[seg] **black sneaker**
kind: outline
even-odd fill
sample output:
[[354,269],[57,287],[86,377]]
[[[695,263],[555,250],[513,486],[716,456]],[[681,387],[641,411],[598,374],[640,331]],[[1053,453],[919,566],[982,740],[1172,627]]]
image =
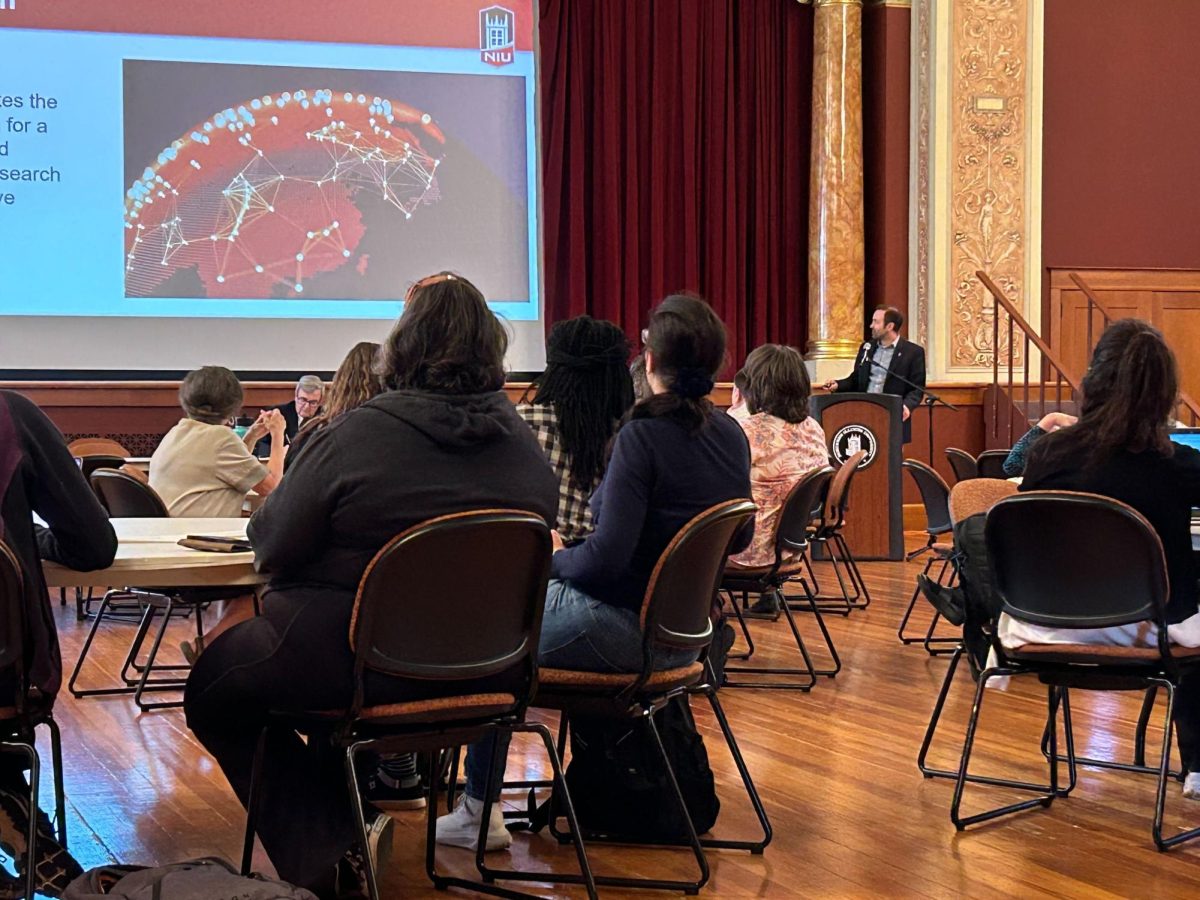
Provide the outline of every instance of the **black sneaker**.
[[[37,844],[37,858],[35,862],[35,882],[37,891],[49,897],[59,897],[71,881],[83,873],[82,867],[59,842],[49,827],[49,820],[39,812]],[[0,790],[0,849],[15,860],[18,875],[23,877],[29,864],[26,840],[29,820],[29,810],[27,798],[9,791]]]
[[423,810],[427,804],[424,788],[419,777],[398,781],[377,770],[360,781],[363,798],[376,808],[383,810]]
[[781,612],[776,593],[772,591],[768,591],[761,594],[743,613],[744,617],[777,620]]

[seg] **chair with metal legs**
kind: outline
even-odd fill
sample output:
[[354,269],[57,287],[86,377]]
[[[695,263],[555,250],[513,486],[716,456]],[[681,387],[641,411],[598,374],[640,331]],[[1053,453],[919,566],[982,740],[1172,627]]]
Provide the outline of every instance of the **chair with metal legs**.
[[[643,634],[643,667],[638,673],[610,674],[542,668],[533,706],[562,712],[558,741],[560,755],[565,751],[571,715],[597,716],[619,720],[628,719],[648,733],[663,765],[687,831],[686,839],[671,846],[690,847],[700,874],[695,881],[596,875],[595,884],[621,888],[650,888],[698,893],[710,877],[705,848],[739,849],[761,854],[773,836],[770,823],[717,695],[706,656],[713,636],[711,606],[733,536],[755,514],[753,502],[742,500],[719,504],[699,514],[683,527],[660,556],[644,597],[640,618]],[[750,840],[702,838],[697,834],[654,721],[654,714],[677,696],[704,694],[715,715],[762,830],[761,838]],[[477,854],[477,865],[485,880],[559,881],[576,884],[578,877],[548,876],[543,872],[500,870],[485,865],[482,849]],[[698,661],[671,669],[657,669],[655,659],[660,652],[683,649],[698,652]],[[557,787],[550,801],[552,832],[563,841],[576,831],[559,832],[555,827]],[[505,787],[546,787],[544,782],[514,782]],[[587,834],[588,844],[613,842],[602,836]]]
[[[1166,622],[1167,576],[1161,541],[1148,521],[1133,508],[1104,496],[1058,491],[1034,491],[1004,499],[987,514],[986,543],[1003,614],[1019,622],[1051,628],[1057,632],[1152,623],[1157,633],[1155,647],[1065,643],[1030,643],[1006,649],[994,633],[991,646],[999,663],[981,673],[962,751],[950,816],[957,829],[1037,806],[1049,806],[1059,794],[1057,783],[1056,705],[1068,706],[1067,689],[1122,691],[1161,688],[1167,697],[1152,834],[1160,851],[1200,837],[1200,826],[1164,836],[1165,791],[1169,775],[1175,690],[1181,678],[1200,664],[1200,648],[1186,649],[1170,643]],[[1051,790],[1036,798],[969,815],[960,813],[965,786],[971,780],[969,765],[987,681],[996,676],[1034,675],[1049,688],[1048,751]],[[1068,743],[1068,764],[1073,768],[1077,761]]]
[[[848,614],[851,610],[868,608],[871,601],[869,591],[843,533],[853,478],[861,462],[866,456],[866,451],[858,451],[837,468],[829,482],[820,522],[809,529],[809,541],[813,546],[824,548],[840,589],[840,595],[823,595],[816,576],[811,553],[804,557],[814,599],[821,611]],[[797,611],[807,611],[805,605],[799,605]]]
[[[144,711],[182,706],[182,700],[160,702],[147,699],[147,693],[182,690],[190,665],[157,663],[157,657],[171,620],[190,616],[194,618],[197,638],[203,640],[203,608],[213,601],[243,595],[244,589],[176,589],[168,587],[127,588],[105,592],[68,682],[68,689],[75,698],[132,694],[137,706]],[[138,625],[119,674],[119,685],[81,690],[76,685],[100,625],[107,619],[137,620]],[[165,504],[149,485],[119,470],[100,469],[92,473],[89,483],[111,516],[125,518],[167,518],[168,514]],[[161,620],[145,662],[137,661],[156,617]]]
[[[727,564],[719,587],[728,597],[745,645],[745,651],[729,654],[728,659],[749,661],[757,651],[743,611],[751,595],[774,595],[777,607],[786,621],[804,666],[726,665],[724,686],[810,691],[819,676],[835,677],[841,669],[840,657],[813,592],[803,576],[806,559],[810,546],[809,536],[813,521],[820,511],[818,500],[826,490],[834,472],[831,468],[825,467],[809,473],[792,488],[779,511],[774,539],[774,560],[770,565],[753,567]],[[797,625],[793,611],[794,603],[803,603],[807,611],[813,614],[831,658],[832,668],[817,668]],[[800,584],[805,597],[784,598],[781,587],[789,581]],[[765,679],[741,680],[739,675],[769,676]]]
[[25,664],[25,648],[28,638],[25,612],[24,581],[19,562],[8,546],[0,543],[0,670],[12,673],[13,695],[0,700],[7,705],[0,707],[0,753],[19,756],[29,768],[28,821],[25,858],[15,860],[19,874],[24,875],[24,900],[34,900],[38,878],[38,799],[41,769],[35,734],[37,726],[44,725],[49,732],[52,758],[56,838],[63,848],[67,848],[67,833],[60,730],[52,715],[51,703],[31,689]]
[[[927,578],[934,566],[941,562],[934,582],[948,586],[954,585],[953,545],[938,539],[951,531],[952,527],[948,508],[950,489],[944,480],[929,466],[917,460],[905,459],[901,465],[912,477],[921,495],[927,521],[927,541],[924,546],[907,554],[906,561],[910,561],[926,553],[930,554],[922,573]],[[897,635],[901,643],[906,645],[921,643],[930,655],[944,655],[952,652],[952,646],[958,642],[958,637],[936,636],[936,628],[942,616],[936,610],[924,634],[909,634],[908,627],[920,596],[919,584],[914,590],[897,630]]]
[[[476,742],[495,732],[529,732],[539,735],[549,757],[564,815],[571,824],[580,872],[571,882],[584,885],[590,898],[597,894],[552,735],[544,725],[524,720],[538,682],[537,652],[551,556],[550,530],[538,515],[516,510],[483,510],[442,516],[416,525],[387,542],[367,567],[357,592],[348,638],[354,654],[354,695],[341,710],[274,714],[271,726],[296,730],[314,740],[329,740],[343,755],[346,779],[361,847],[369,846],[356,766],[358,754],[441,750]],[[466,879],[437,873],[435,833],[440,778],[436,752],[430,754],[425,870],[437,889],[456,887],[510,898],[531,896]],[[265,740],[260,739],[249,790],[242,871],[249,874],[265,761]],[[374,705],[364,691],[367,674],[410,684],[419,700]],[[443,594],[447,572],[454,572],[456,592],[455,618],[471,627],[448,628],[445,608],[422,600]],[[376,860],[369,858],[366,873],[371,900],[380,900]],[[485,846],[491,801],[483,809],[480,846]],[[554,881],[568,877],[544,871],[538,881]]]

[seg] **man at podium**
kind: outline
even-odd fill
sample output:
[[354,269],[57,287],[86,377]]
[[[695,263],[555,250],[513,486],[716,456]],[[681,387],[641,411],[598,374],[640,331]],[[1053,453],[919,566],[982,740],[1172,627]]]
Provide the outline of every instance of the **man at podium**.
[[848,377],[827,382],[823,387],[830,392],[858,392],[897,395],[903,399],[903,443],[911,442],[911,411],[919,405],[922,399],[926,378],[924,348],[899,336],[904,322],[904,315],[897,308],[880,306],[874,310],[871,321],[871,340],[864,343],[857,357],[854,370]]

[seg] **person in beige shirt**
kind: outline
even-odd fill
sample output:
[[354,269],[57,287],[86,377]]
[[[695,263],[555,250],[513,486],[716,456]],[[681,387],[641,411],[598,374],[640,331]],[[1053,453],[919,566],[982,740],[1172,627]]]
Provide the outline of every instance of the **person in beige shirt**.
[[283,416],[275,410],[263,412],[244,438],[240,438],[227,424],[241,410],[243,390],[235,374],[224,367],[206,366],[188,373],[180,387],[180,401],[186,416],[168,433],[150,459],[149,483],[162,499],[172,517],[241,517],[245,495],[251,491],[261,495],[270,494],[282,475],[285,446],[282,440],[272,440],[271,455],[266,465],[254,457],[250,449],[266,433],[281,437],[285,427]]

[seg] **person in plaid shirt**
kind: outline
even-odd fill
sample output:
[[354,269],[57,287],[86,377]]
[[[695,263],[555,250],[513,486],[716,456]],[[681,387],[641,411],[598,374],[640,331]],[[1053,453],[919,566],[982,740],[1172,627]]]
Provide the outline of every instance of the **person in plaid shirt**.
[[585,315],[555,324],[547,341],[547,367],[530,388],[534,394],[531,402],[527,394],[516,406],[518,414],[530,425],[560,483],[556,530],[566,544],[582,540],[594,530],[589,501],[603,475],[609,443],[622,417],[634,403],[633,384],[627,364],[629,343],[617,325]]

